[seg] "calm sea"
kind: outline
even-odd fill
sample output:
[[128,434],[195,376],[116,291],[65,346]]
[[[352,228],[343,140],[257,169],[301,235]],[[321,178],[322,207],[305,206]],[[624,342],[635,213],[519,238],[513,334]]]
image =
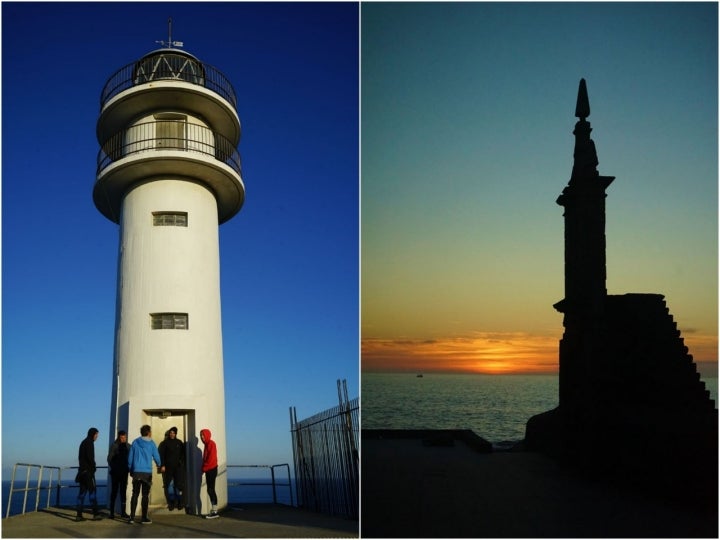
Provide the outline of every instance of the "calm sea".
[[[555,408],[558,403],[558,375],[490,375],[468,374],[425,374],[420,378],[414,373],[396,374],[362,373],[361,423],[363,429],[470,429],[483,438],[495,444],[523,440],[527,421],[531,416]],[[713,399],[717,400],[718,378],[702,378]]]

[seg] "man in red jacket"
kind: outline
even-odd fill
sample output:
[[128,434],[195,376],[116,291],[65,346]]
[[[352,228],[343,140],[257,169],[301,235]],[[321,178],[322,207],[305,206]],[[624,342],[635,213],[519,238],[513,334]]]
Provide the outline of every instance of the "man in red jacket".
[[200,432],[200,438],[204,445],[202,468],[202,472],[206,474],[206,480],[207,492],[212,506],[210,513],[205,517],[208,519],[218,518],[217,507],[217,496],[215,490],[215,483],[218,471],[217,454],[217,450],[215,442],[211,438],[211,433],[209,429],[202,429]]

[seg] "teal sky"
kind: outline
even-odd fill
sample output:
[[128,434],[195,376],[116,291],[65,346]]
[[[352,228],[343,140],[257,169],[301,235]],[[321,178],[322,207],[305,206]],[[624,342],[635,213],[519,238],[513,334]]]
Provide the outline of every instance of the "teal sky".
[[579,79],[587,81],[600,174],[616,176],[607,196],[607,287],[609,293],[650,292],[663,294],[696,360],[717,360],[718,13],[716,3],[503,3],[362,3],[361,50],[361,290],[363,339],[421,340],[523,332],[532,338],[560,339],[563,318],[551,306],[563,297],[563,209],[554,202],[569,180],[572,166],[574,111]]

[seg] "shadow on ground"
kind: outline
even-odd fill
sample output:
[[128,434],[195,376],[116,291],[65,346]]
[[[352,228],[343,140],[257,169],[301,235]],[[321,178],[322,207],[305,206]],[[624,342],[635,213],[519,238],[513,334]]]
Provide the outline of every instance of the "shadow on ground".
[[247,505],[234,505],[221,512],[220,519],[209,520],[193,515],[158,511],[149,513],[153,523],[148,525],[130,524],[125,520],[109,518],[107,511],[103,512],[103,519],[75,522],[75,510],[71,508],[50,508],[2,520],[2,538],[239,538],[358,538],[359,522],[311,512],[283,505],[252,504]]

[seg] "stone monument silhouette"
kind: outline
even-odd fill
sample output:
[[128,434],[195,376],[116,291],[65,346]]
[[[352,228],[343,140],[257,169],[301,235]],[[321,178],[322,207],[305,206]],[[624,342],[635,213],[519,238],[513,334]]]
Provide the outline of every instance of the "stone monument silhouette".
[[665,303],[663,294],[608,295],[606,290],[605,207],[606,190],[615,178],[600,175],[597,170],[598,160],[589,122],[590,109],[586,83],[582,78],[579,87],[576,110],[574,163],[570,180],[556,202],[564,208],[565,234],[565,298],[553,306],[563,314],[564,333],[559,346],[559,405],[556,409],[531,417],[526,426],[526,448],[555,456],[597,472],[616,471],[645,479],[660,478],[666,483],[699,486],[703,492],[717,494],[718,436],[717,411]]

